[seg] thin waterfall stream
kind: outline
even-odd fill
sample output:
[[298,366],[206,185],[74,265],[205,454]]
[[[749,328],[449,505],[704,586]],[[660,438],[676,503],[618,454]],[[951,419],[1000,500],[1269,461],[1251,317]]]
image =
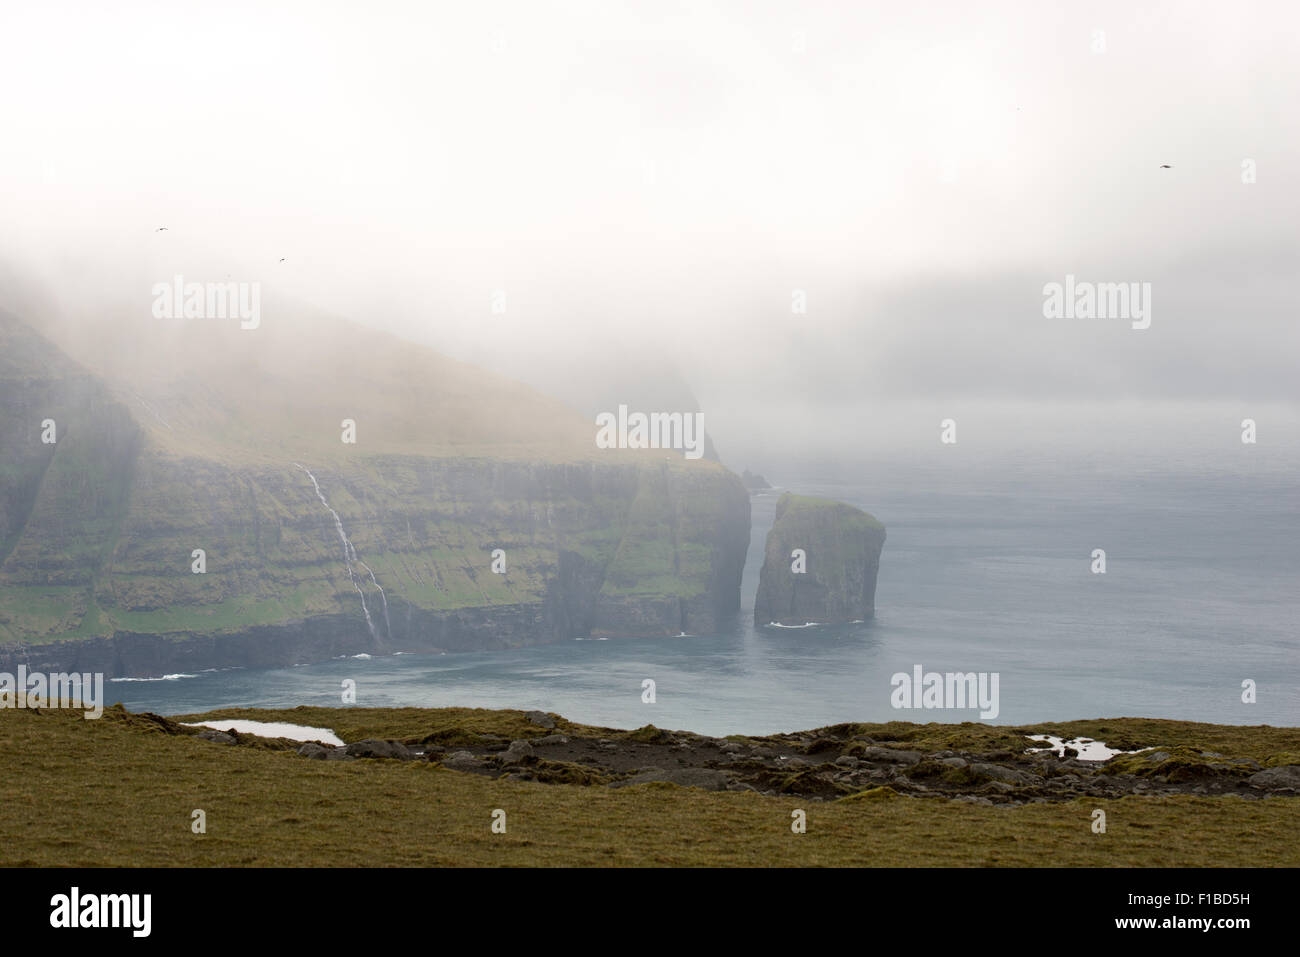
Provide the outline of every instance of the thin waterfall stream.
[[355,566],[359,564],[363,567],[380,593],[388,638],[391,640],[391,626],[385,592],[368,565],[359,559],[355,549],[347,535],[340,517],[330,505],[322,491],[318,481],[312,472],[304,466],[295,462],[294,466],[308,475],[319,499],[332,516],[343,548],[343,554],[350,580],[360,596],[363,613],[372,638],[377,642],[378,637]]

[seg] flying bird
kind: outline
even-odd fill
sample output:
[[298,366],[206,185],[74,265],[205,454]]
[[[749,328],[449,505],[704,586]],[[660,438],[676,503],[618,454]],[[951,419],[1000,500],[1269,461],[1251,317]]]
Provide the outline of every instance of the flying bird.
[[1173,167],[1167,164],[1164,164],[1159,167],[1162,169],[1170,169]]
[[279,261],[280,262],[284,262],[285,260],[286,259],[282,257]]
[[157,229],[155,230],[157,231],[165,231],[169,228],[165,227],[161,227]]

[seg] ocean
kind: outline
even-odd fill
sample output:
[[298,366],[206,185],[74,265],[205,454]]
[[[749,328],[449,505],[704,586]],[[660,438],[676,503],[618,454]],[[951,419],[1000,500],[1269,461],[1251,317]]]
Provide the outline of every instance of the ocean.
[[[755,629],[751,617],[763,547],[780,489],[753,495],[753,529],[738,619],[724,634],[617,640],[576,640],[509,651],[346,658],[273,671],[231,670],[162,679],[113,681],[105,693],[130,709],[176,714],[226,707],[341,706],[341,682],[354,679],[358,706],[537,708],[585,723],[626,729],[648,724],[715,735],[776,733],[849,721],[981,721],[1003,724],[1104,717],[1140,716],[1236,724],[1300,725],[1300,483],[1290,469],[1224,471],[1202,466],[1109,468],[1100,465],[948,468],[931,465],[903,467],[817,468],[785,483],[801,494],[829,496],[865,508],[887,525],[873,619],[854,626]],[[976,708],[894,708],[892,676],[919,667],[925,671],[997,674],[997,717],[982,718]],[[1093,549],[1106,550],[1106,573],[1094,574]],[[1243,702],[1243,682],[1254,682],[1255,702]],[[645,680],[654,681],[654,701],[643,700]]]

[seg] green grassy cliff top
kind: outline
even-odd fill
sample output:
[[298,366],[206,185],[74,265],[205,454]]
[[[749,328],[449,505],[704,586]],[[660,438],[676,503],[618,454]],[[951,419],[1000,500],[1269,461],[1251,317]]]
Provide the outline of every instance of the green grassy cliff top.
[[797,520],[822,515],[832,515],[837,523],[842,523],[880,531],[884,531],[885,526],[871,514],[848,504],[828,499],[785,492],[779,499],[776,508],[776,521],[781,522],[786,519]]

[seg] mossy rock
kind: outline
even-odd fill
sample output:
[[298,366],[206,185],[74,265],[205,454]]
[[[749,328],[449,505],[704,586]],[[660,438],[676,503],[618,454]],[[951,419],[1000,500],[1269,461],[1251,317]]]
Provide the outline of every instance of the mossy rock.
[[625,735],[626,739],[643,743],[659,744],[666,743],[671,740],[670,732],[658,728],[651,724],[634,730]]
[[444,748],[477,746],[481,747],[484,743],[483,738],[480,734],[469,731],[461,727],[455,726],[439,729],[418,740],[417,744],[427,746],[440,746]]
[[924,758],[919,763],[903,769],[910,779],[925,781],[923,780],[946,779],[946,772],[955,770],[931,758]]
[[567,762],[548,761],[539,759],[535,765],[528,768],[535,781],[548,784],[567,784],[583,786],[591,786],[609,784],[614,778],[610,775],[593,768]]
[[212,729],[204,727],[188,727],[173,719],[149,712],[137,713],[127,712],[119,703],[105,710],[102,719],[111,722],[126,725],[136,730],[169,735],[195,735]]
[[1149,746],[1143,744],[1140,740],[1127,738],[1121,735],[1119,736],[1094,739],[1103,742],[1106,746],[1115,751],[1124,752],[1136,752],[1145,748],[1149,750]]
[[873,788],[848,795],[839,799],[836,803],[861,802],[871,802],[889,800],[905,797],[886,785]]
[[825,798],[837,797],[851,792],[852,788],[842,783],[834,781],[811,767],[787,775],[778,789],[779,793],[804,795]]
[[1268,768],[1292,765],[1300,765],[1300,753],[1288,752],[1283,752],[1269,755],[1262,763],[1263,767]]
[[943,773],[941,779],[947,784],[960,787],[973,786],[987,782],[988,778],[977,773],[970,765],[960,767],[951,767],[943,766]]
[[842,723],[815,730],[815,733],[825,737],[843,739],[851,738],[860,733],[862,728],[866,726],[859,723]]
[[[1014,754],[1021,754],[1026,748],[1038,744],[1026,740],[1026,735],[1039,732],[1031,728],[1012,728],[969,721],[956,724],[929,723],[920,725],[903,722],[891,722],[883,724],[852,724],[854,740],[886,747],[899,747],[905,743],[908,749],[930,753],[943,750],[982,753],[1004,751]],[[825,734],[828,729],[823,729],[819,734]]]
[[[1119,755],[1104,764],[1106,773],[1125,774],[1140,777],[1162,777],[1173,783],[1178,783],[1216,778],[1242,778],[1254,773],[1257,769],[1252,763],[1224,758],[1208,757],[1197,749],[1186,747],[1171,747],[1167,748],[1150,748],[1135,754]],[[1159,755],[1165,756],[1156,760]]]
[[831,738],[819,737],[807,745],[805,749],[805,753],[810,754],[820,754],[830,752],[839,753],[842,747],[842,742]]

